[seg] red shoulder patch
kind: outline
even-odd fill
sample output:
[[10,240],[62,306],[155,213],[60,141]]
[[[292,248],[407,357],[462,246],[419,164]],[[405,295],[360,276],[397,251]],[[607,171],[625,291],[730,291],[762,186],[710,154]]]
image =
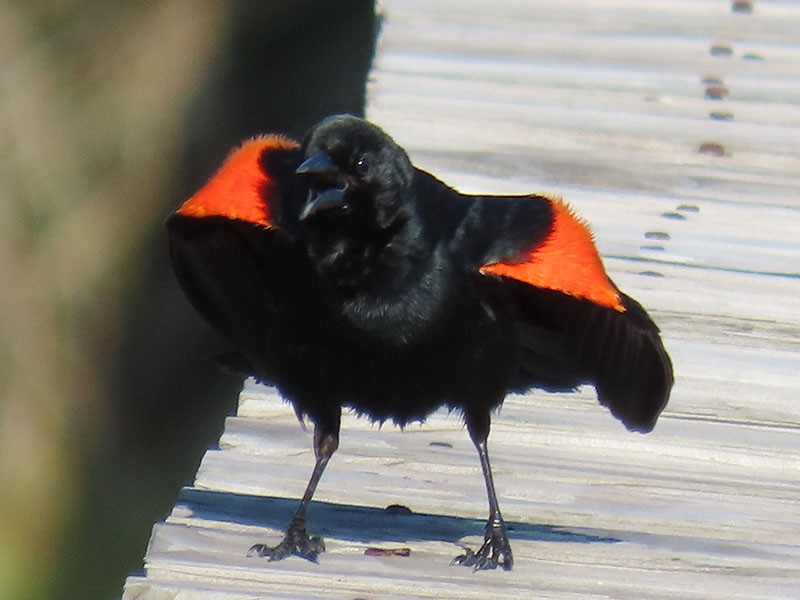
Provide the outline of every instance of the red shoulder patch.
[[299,144],[293,140],[279,135],[270,135],[256,138],[245,142],[231,153],[213,177],[197,192],[178,209],[177,214],[188,217],[197,218],[217,216],[243,221],[268,227],[272,227],[270,206],[263,196],[277,187],[277,183],[271,180],[262,168],[260,158],[264,152],[277,151],[293,151],[299,149]]
[[481,267],[480,272],[497,275],[518,280],[536,287],[554,290],[604,306],[620,312],[625,312],[619,292],[607,275],[594,243],[592,234],[588,227],[561,198],[554,198],[550,200],[553,210],[553,221],[551,229],[546,238],[517,263],[494,263]]

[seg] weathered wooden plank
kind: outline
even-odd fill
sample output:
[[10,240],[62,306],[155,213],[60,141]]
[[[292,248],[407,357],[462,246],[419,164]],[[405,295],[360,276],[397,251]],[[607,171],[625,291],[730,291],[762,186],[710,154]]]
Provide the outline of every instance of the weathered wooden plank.
[[[765,422],[757,424],[721,409],[709,418],[690,405],[685,414],[669,412],[652,436],[630,436],[593,406],[590,395],[511,397],[494,425],[492,449],[505,512],[512,527],[518,566],[514,572],[485,577],[446,565],[462,538],[474,545],[485,512],[482,483],[471,445],[454,415],[436,414],[424,427],[411,426],[405,431],[378,428],[351,416],[345,419],[343,446],[332,465],[310,517],[328,541],[328,551],[319,565],[288,561],[275,566],[244,557],[243,549],[255,540],[277,540],[301,493],[311,461],[309,434],[301,431],[290,409],[268,390],[246,387],[238,417],[229,419],[218,451],[207,454],[193,490],[187,490],[165,525],[158,526],[148,553],[148,579],[166,586],[201,580],[227,594],[247,590],[282,597],[343,597],[366,593],[384,597],[479,597],[501,584],[494,597],[511,599],[531,585],[544,597],[591,597],[600,591],[612,597],[715,598],[723,590],[733,598],[792,597],[791,586],[800,580],[800,512],[796,509],[800,485],[794,478],[800,459],[797,424],[785,424],[766,407],[760,411]],[[411,547],[411,558],[378,559],[362,556],[365,547]],[[380,508],[393,503],[408,505],[415,513],[411,518],[385,514]]]
[[[515,550],[516,570],[475,574],[447,564],[462,543],[477,544],[485,516],[485,494],[475,454],[457,414],[435,413],[424,426],[378,427],[348,414],[343,421],[341,448],[331,463],[310,512],[310,529],[325,536],[329,548],[316,566],[300,559],[273,564],[244,556],[253,542],[276,543],[304,488],[313,461],[310,434],[301,430],[292,411],[271,390],[246,383],[237,415],[228,419],[218,449],[207,452],[192,488],[186,489],[168,519],[155,527],[146,558],[146,576],[129,578],[124,598],[521,598],[796,598],[800,583],[800,305],[800,110],[800,12],[793,2],[759,0],[752,15],[736,15],[723,0],[588,1],[391,0],[384,3],[385,22],[371,80],[368,114],[408,149],[414,161],[464,191],[502,193],[546,192],[565,196],[591,222],[611,276],[653,311],[675,363],[677,381],[671,402],[652,435],[630,435],[595,402],[592,394],[511,396],[493,422],[491,445],[498,489]],[[377,558],[363,554],[368,547],[410,548],[410,556]],[[712,75],[728,90],[719,101],[707,97]],[[412,515],[387,514],[383,507],[397,503],[411,508]],[[719,143],[725,156],[698,152],[701,143]],[[729,47],[730,55],[712,55],[711,46]]]

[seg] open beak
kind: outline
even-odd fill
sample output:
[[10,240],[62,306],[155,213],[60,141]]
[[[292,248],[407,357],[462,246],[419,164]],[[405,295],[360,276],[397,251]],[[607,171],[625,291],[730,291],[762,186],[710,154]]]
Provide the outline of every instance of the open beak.
[[[309,196],[309,200],[299,216],[300,220],[304,220],[321,212],[333,209],[341,209],[346,207],[345,192],[346,187],[329,187],[315,190],[313,186]],[[329,182],[328,185],[334,186],[339,176],[339,171],[326,151],[321,151],[314,154],[304,161],[296,170],[297,174],[310,176],[317,182]]]

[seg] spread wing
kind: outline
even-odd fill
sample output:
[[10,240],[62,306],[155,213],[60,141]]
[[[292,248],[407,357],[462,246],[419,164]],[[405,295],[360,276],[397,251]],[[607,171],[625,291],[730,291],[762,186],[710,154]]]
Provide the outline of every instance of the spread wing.
[[301,269],[299,255],[292,241],[289,203],[292,193],[293,173],[300,159],[298,144],[276,135],[251,140],[232,153],[217,173],[167,220],[171,259],[179,283],[196,309],[238,352],[239,356],[227,355],[224,362],[267,379],[269,374],[255,371],[263,368],[265,347],[273,317],[283,301],[296,273]]
[[[533,227],[520,220],[514,227],[517,236],[521,227],[530,227],[529,241],[501,259],[489,255],[478,271],[498,278],[510,297],[516,311],[521,347],[521,361],[516,386],[518,390],[539,387],[554,390],[573,389],[586,382],[594,385],[600,402],[631,430],[646,432],[651,430],[668,399],[673,383],[672,365],[661,341],[658,328],[640,304],[620,291],[607,276],[587,226],[559,199],[532,196],[517,198],[522,203],[550,204],[549,218],[544,235],[540,223]],[[484,203],[491,204],[491,199],[483,198]],[[504,210],[499,204],[495,210]]]
[[631,430],[645,432],[652,430],[669,397],[673,382],[672,364],[660,338],[658,328],[640,304],[624,294],[619,294],[623,312],[605,307],[588,300],[533,286],[517,280],[508,280],[506,284],[516,307],[522,350],[520,369],[516,385],[520,391],[534,386],[555,390],[571,389],[585,383],[594,384],[600,403],[604,405]]

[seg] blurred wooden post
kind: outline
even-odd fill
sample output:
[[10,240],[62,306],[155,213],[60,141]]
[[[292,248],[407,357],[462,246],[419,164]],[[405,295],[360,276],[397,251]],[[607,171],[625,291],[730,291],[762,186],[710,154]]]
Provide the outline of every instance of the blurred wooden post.
[[[342,447],[329,467],[310,512],[309,530],[325,536],[328,548],[317,566],[296,558],[273,564],[244,556],[252,542],[276,543],[302,492],[312,461],[310,434],[299,429],[292,411],[271,390],[246,384],[237,416],[229,418],[218,449],[208,451],[192,488],[184,490],[170,517],[155,526],[142,574],[129,577],[123,598],[332,598],[379,597],[520,598],[534,591],[537,598],[796,598],[800,584],[800,404],[797,400],[800,368],[800,79],[800,11],[788,3],[760,1],[749,11],[723,0],[628,3],[570,0],[555,2],[447,0],[386,0],[384,27],[370,83],[368,115],[407,148],[415,163],[465,191],[563,194],[592,224],[611,276],[653,311],[676,365],[676,384],[672,401],[652,435],[630,435],[594,402],[592,389],[573,396],[538,394],[509,398],[493,425],[492,442],[498,489],[515,551],[515,571],[478,573],[448,565],[462,538],[473,545],[481,534],[486,507],[478,461],[457,416],[436,413],[425,426],[379,429],[348,415],[342,426]],[[370,547],[411,549],[409,557],[364,555]],[[411,516],[383,510],[394,503],[409,507]]]

